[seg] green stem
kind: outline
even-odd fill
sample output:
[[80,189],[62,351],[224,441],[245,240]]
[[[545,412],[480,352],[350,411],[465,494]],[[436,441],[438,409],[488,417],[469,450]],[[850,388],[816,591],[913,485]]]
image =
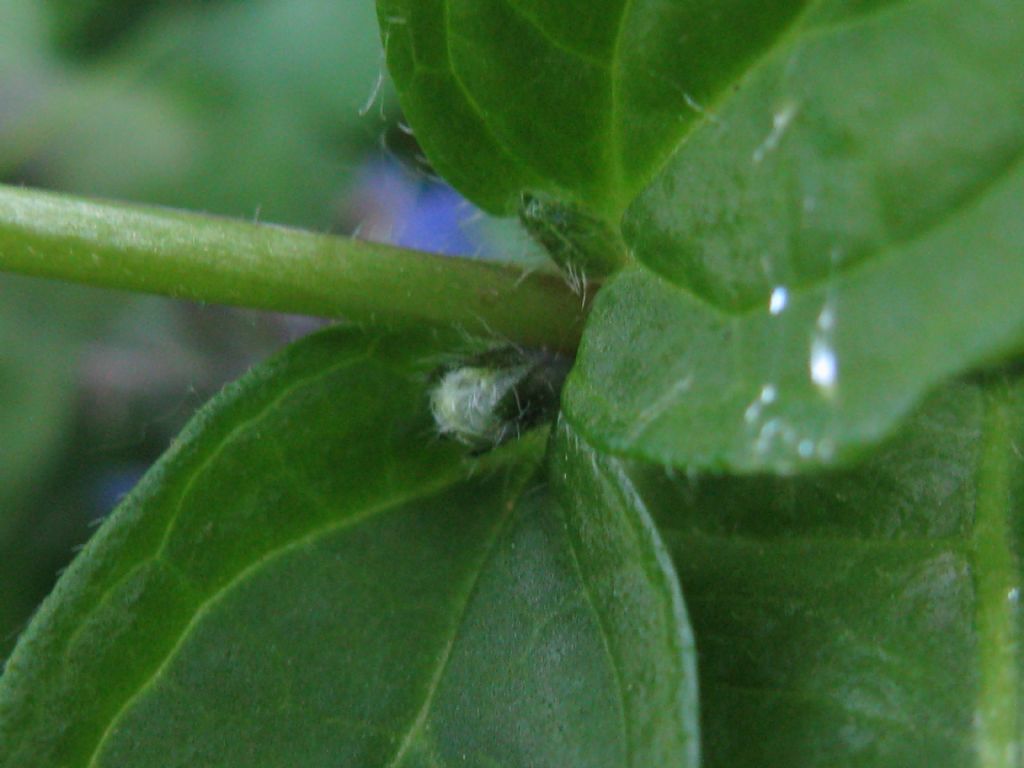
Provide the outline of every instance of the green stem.
[[461,326],[470,333],[501,337],[523,345],[575,350],[586,308],[559,276],[478,261],[429,254],[347,238],[190,213],[88,201],[45,192],[0,186],[0,270],[193,300],[328,317],[375,325],[430,324]]
[[978,469],[974,530],[970,541],[974,556],[975,615],[980,661],[977,702],[974,708],[974,725],[981,765],[991,768],[1013,768],[1020,765],[1018,751],[1020,716],[1016,691],[1020,682],[1018,602],[1020,598],[1021,576],[1015,532],[1015,517],[1019,512],[1015,497],[1022,466],[1015,443],[1021,429],[1020,408],[1021,392],[1010,383],[996,382],[989,385],[983,448]]

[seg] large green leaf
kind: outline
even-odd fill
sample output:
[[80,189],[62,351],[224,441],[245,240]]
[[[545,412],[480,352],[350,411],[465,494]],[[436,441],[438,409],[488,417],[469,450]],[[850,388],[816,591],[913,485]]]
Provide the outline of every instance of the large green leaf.
[[791,295],[786,311],[775,315],[765,308],[736,315],[725,313],[637,268],[623,273],[599,294],[563,399],[570,420],[597,445],[612,451],[673,465],[749,471],[793,471],[802,467],[839,463],[857,455],[889,433],[930,388],[957,371],[1018,351],[1024,342],[1024,228],[1012,233],[1024,194],[1024,174],[1019,174],[985,213],[935,236],[946,243],[919,243],[904,255]]
[[1009,254],[1021,229],[1010,221],[986,238],[972,230],[987,216],[990,229],[1009,195],[1020,207],[1020,156],[1024,148],[1024,71],[1019,62],[1024,40],[1024,11],[1019,4],[988,0],[966,4],[945,0],[862,2],[821,0],[809,4],[801,25],[735,83],[737,87],[686,138],[627,213],[624,227],[637,259],[673,283],[727,311],[768,310],[772,292],[782,287],[802,294],[834,278],[854,280],[859,272],[892,270],[924,249],[941,262],[949,251],[962,252],[958,261],[994,260],[1001,246]]
[[675,559],[693,622],[700,666],[703,752],[706,766],[875,767],[1015,768],[1021,764],[1022,630],[1020,609],[1022,540],[1024,526],[1024,386],[994,380],[987,385],[959,384],[944,389],[913,417],[898,437],[858,468],[796,479],[674,476],[659,468],[607,462],[594,453],[609,480],[626,488],[622,495],[651,510]]
[[579,367],[567,390],[567,410],[575,426],[602,448],[680,466],[789,471],[801,465],[839,463],[886,436],[927,391],[951,374],[1021,350],[1024,345],[1024,104],[1024,7],[1020,3],[931,1],[908,3],[810,3],[795,28],[743,75],[685,140],[627,213],[624,232],[641,267],[622,274],[602,291],[584,339]]
[[[684,615],[670,565],[636,579],[630,565],[635,554],[650,560],[654,538],[619,543],[617,509],[592,508],[586,527],[577,512],[565,513],[536,473],[543,435],[535,435],[475,459],[434,435],[427,388],[437,365],[451,362],[444,350],[467,345],[431,335],[376,336],[339,328],[300,343],[230,388],[206,408],[73,564],[20,642],[0,681],[0,766],[18,766],[380,766],[384,765],[635,766],[692,765],[695,710],[680,710],[692,681]],[[636,605],[646,611],[642,637],[620,607]],[[629,576],[627,594],[609,595],[607,574]],[[635,696],[635,684],[652,694],[656,707]]]
[[740,71],[785,30],[803,4],[797,0],[777,0],[679,3],[666,0],[397,0],[377,0],[389,65],[407,114],[430,158],[454,184],[483,206],[500,213],[517,209],[522,192],[548,192],[616,219],[683,134],[702,115],[700,104],[714,101]]
[[389,67],[407,116],[430,160],[454,186],[483,208],[501,214],[522,209],[523,218],[560,264],[592,274],[609,272],[628,259],[618,234],[620,215],[685,134],[706,114],[703,106],[719,99],[737,77],[792,25],[803,5],[799,0],[685,2],[659,0],[378,0],[378,10]]

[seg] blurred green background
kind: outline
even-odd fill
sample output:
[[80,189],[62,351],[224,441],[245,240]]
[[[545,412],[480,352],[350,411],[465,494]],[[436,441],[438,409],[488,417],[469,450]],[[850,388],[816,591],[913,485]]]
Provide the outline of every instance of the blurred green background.
[[[372,0],[0,0],[0,181],[93,196],[171,206],[367,237],[436,251],[537,261],[540,257],[514,225],[487,220],[430,175],[409,131],[402,123],[384,77]],[[320,326],[323,321],[183,303],[0,275],[0,660],[8,654],[13,641],[74,551],[161,452],[195,409],[221,386],[282,345]]]

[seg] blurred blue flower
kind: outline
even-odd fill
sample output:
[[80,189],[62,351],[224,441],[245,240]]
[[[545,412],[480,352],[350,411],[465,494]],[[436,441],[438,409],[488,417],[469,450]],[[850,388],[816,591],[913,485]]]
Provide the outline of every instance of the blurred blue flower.
[[361,174],[349,204],[349,214],[357,223],[357,234],[366,239],[431,252],[465,256],[487,256],[488,239],[474,226],[482,216],[481,212],[449,186],[425,176],[415,175],[393,160],[386,159],[370,162]]

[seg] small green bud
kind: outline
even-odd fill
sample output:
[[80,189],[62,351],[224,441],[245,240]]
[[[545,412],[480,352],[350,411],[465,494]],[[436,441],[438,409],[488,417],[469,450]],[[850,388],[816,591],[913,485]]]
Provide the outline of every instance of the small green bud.
[[629,259],[626,247],[620,235],[605,221],[577,206],[536,196],[528,195],[523,198],[519,213],[521,222],[534,239],[542,245],[555,263],[573,280],[602,278],[624,266]]
[[558,355],[540,351],[507,348],[488,352],[448,367],[440,372],[430,396],[431,409],[440,434],[466,444],[478,452],[483,452],[519,435],[531,428],[552,419],[557,412],[561,387],[571,365],[569,360]]

